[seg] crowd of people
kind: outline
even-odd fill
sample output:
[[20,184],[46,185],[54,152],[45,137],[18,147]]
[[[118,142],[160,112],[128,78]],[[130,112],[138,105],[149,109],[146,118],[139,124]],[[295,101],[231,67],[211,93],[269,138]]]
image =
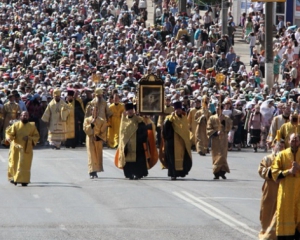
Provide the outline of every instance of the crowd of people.
[[[298,184],[299,173],[298,153],[300,128],[298,122],[300,106],[298,58],[299,52],[298,44],[300,30],[294,31],[282,22],[274,46],[274,84],[269,86],[264,83],[264,40],[263,9],[258,2],[257,7],[242,15],[239,26],[245,27],[245,35],[250,46],[250,72],[234,50],[234,33],[237,27],[230,11],[228,17],[228,35],[220,34],[219,14],[221,7],[209,8],[202,17],[197,6],[193,9],[188,2],[188,13],[179,13],[177,2],[172,0],[155,1],[155,24],[148,26],[147,2],[143,0],[135,0],[130,10],[125,1],[99,0],[84,1],[80,0],[47,1],[14,1],[1,4],[0,59],[0,126],[2,145],[10,148],[8,179],[14,184],[26,186],[30,181],[30,172],[33,146],[37,145],[59,150],[63,143],[66,148],[87,147],[90,179],[98,177],[97,172],[103,171],[102,154],[104,146],[117,149],[115,159],[116,166],[124,170],[125,177],[131,179],[144,178],[159,159],[172,180],[186,176],[192,167],[192,151],[196,151],[201,156],[212,154],[214,179],[225,178],[230,171],[227,161],[227,151],[238,150],[252,146],[254,152],[273,150],[272,154],[264,159],[259,169],[261,176],[274,185],[280,179],[278,196],[281,200],[276,204],[277,189],[272,192],[271,200],[262,203],[262,235],[268,234],[269,225],[276,224],[276,238],[293,239],[297,224],[286,227],[285,199],[280,198],[287,191],[291,199],[294,193],[286,187]],[[139,79],[152,73],[164,81],[165,103],[164,113],[151,116],[141,115],[136,104]],[[294,198],[289,217],[299,212],[298,203]],[[297,157],[290,159],[289,150]],[[273,201],[273,207],[263,209]],[[266,187],[264,194],[271,194]],[[276,207],[277,217],[273,219]]]

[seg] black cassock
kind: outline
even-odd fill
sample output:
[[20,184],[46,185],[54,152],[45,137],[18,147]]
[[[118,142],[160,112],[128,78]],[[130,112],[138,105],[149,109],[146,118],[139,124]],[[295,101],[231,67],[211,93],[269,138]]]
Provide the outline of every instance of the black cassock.
[[[80,102],[74,99],[73,101],[75,101],[74,112],[74,124],[75,130],[74,128],[75,133],[75,137],[71,139],[67,139],[65,145],[68,149],[70,147],[74,148],[77,146],[81,139],[80,136],[81,131],[83,127],[84,113],[84,112],[82,109]],[[81,123],[78,123],[79,122]]]
[[[136,162],[126,162],[126,163],[123,169],[124,170],[124,174],[126,178],[135,178],[133,177],[141,178],[148,175],[148,171],[146,161],[146,159],[144,147],[144,143],[148,144],[147,143],[147,127],[144,122],[142,122],[138,124],[138,128],[135,134],[136,134]],[[124,152],[126,157],[127,152],[126,147],[126,146],[125,147]]]
[[183,170],[178,171],[175,169],[175,165],[174,136],[174,130],[172,124],[173,123],[168,120],[167,119],[164,123],[163,130],[163,135],[165,146],[165,160],[167,165],[168,171],[168,176],[173,177],[185,177],[188,173],[190,170],[192,166],[192,161],[186,149],[185,148],[183,163]]

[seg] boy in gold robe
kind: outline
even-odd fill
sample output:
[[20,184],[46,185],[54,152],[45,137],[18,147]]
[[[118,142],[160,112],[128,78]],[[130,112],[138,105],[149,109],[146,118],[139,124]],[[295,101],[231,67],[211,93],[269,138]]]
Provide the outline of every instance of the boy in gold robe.
[[98,110],[95,106],[92,110],[92,116],[85,118],[83,126],[84,131],[86,134],[86,144],[88,156],[88,162],[89,174],[91,179],[96,178],[98,178],[97,172],[102,172],[103,170],[103,144],[106,140],[106,133],[107,123],[102,118],[98,117],[98,113],[97,112]]
[[66,140],[67,134],[66,136],[67,131],[66,122],[70,112],[69,106],[62,100],[61,99],[61,92],[58,88],[53,91],[53,95],[54,99],[51,100],[46,109],[42,117],[42,121],[48,123],[48,136],[49,144],[52,149],[56,149],[59,150],[62,142]]
[[118,146],[119,138],[120,123],[121,121],[122,115],[125,109],[124,106],[124,104],[119,102],[119,96],[116,92],[113,96],[113,100],[114,102],[109,106],[109,110],[110,110],[112,114],[110,118],[109,116],[108,123],[108,141],[107,143],[109,148],[115,148]]
[[176,102],[173,104],[175,112],[170,115],[166,117],[163,127],[163,138],[165,146],[164,147],[164,157],[165,161],[164,164],[167,169],[168,167],[168,176],[171,177],[171,180],[175,180],[179,177],[185,177],[189,172],[192,166],[192,161],[191,144],[189,132],[189,128],[187,118],[183,113],[182,108],[182,102]]
[[11,126],[7,128],[6,133],[6,139],[10,144],[9,160],[8,173],[8,180],[12,183],[16,185],[19,183],[23,186],[27,186],[30,181],[30,173],[33,155],[33,148],[37,143],[39,139],[39,134],[37,130],[34,122],[28,122],[29,116],[28,112],[22,112],[20,117],[20,121],[16,122]]
[[195,116],[196,112],[200,110],[201,106],[201,97],[197,97],[195,101],[195,107],[190,109],[187,119],[188,119],[190,133],[191,145],[192,149],[194,150],[196,149],[195,145],[196,143],[196,139],[195,135],[196,131],[197,123],[195,119]]
[[299,193],[300,185],[300,152],[299,148],[300,144],[299,135],[298,133],[292,133],[289,139],[289,143],[290,147],[280,152],[276,157],[271,167],[272,175],[274,181],[279,182],[279,185],[277,199],[277,205],[276,212],[277,216],[276,231],[276,235],[278,240],[285,239],[299,239],[300,221],[300,191]]
[[226,179],[225,173],[230,173],[229,167],[227,162],[228,146],[228,134],[232,127],[232,120],[227,116],[222,113],[223,106],[219,105],[216,108],[216,114],[211,116],[208,121],[207,126],[207,137],[210,138],[211,136],[211,148],[213,164],[213,169],[214,179],[219,179],[219,177]]
[[204,95],[202,99],[202,108],[198,111],[197,111],[195,115],[195,119],[196,123],[197,123],[195,132],[196,144],[196,149],[198,153],[202,156],[204,156],[209,152],[208,148],[209,144],[209,139],[207,136],[207,122],[211,114],[210,113],[208,109],[208,100],[207,95]]

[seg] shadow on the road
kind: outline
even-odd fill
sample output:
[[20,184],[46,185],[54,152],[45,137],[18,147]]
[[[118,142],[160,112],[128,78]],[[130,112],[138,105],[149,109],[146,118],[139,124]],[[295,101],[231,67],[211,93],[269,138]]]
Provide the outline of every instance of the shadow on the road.
[[77,188],[81,188],[80,186],[72,184],[73,183],[69,183],[53,182],[33,182],[29,184],[28,187],[62,187]]

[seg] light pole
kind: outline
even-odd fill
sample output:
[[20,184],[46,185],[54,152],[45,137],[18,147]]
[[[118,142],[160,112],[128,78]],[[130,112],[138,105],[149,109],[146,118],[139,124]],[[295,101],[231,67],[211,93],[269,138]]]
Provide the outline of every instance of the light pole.
[[222,34],[228,34],[228,9],[229,5],[228,0],[222,0],[222,7],[221,5],[222,9]]
[[266,83],[270,88],[273,84],[273,2],[266,2],[265,5],[265,57],[266,55],[265,62],[265,75]]

